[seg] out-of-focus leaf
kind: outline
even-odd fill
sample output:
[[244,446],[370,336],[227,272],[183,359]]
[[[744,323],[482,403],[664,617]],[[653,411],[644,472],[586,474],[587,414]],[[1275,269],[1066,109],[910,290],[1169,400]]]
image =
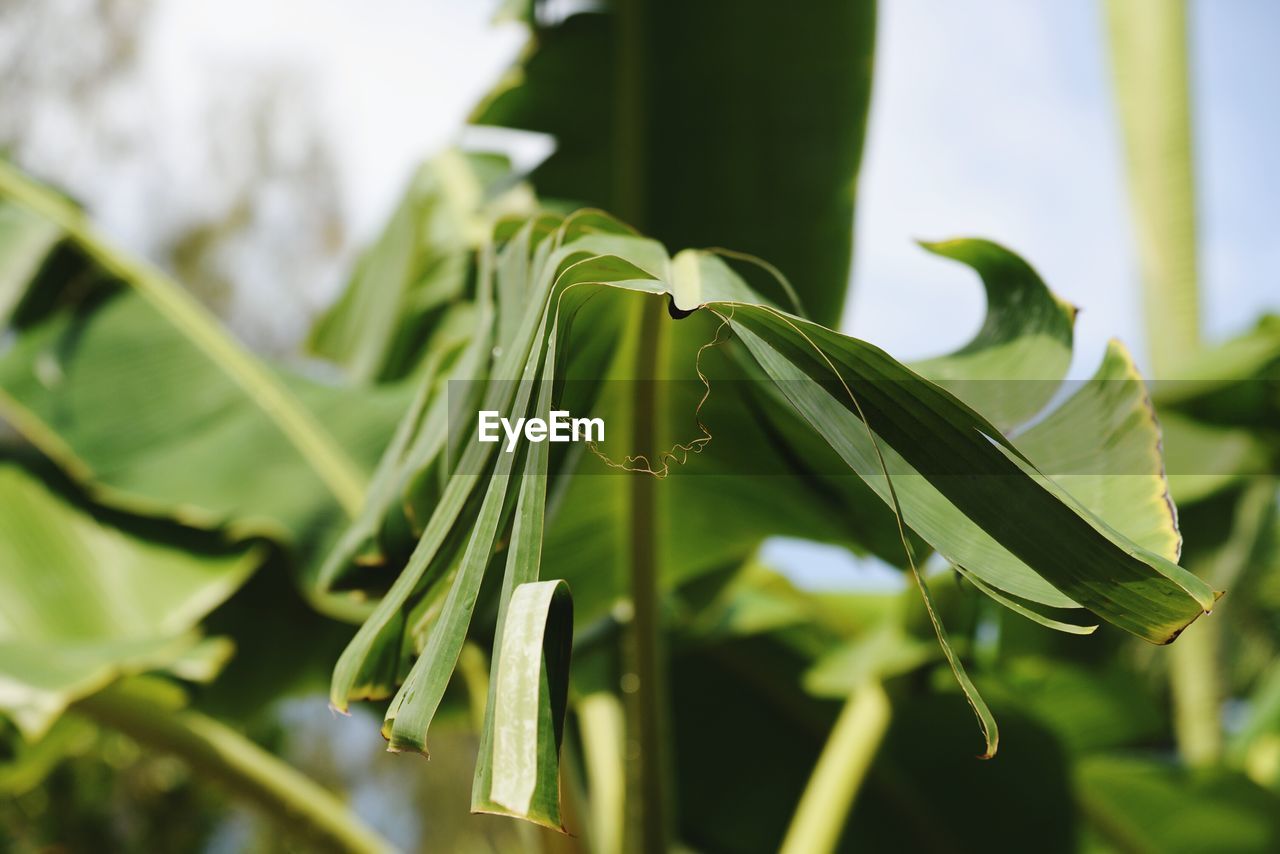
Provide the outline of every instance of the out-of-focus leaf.
[[1196,398],[1208,395],[1223,388],[1234,387],[1238,388],[1263,375],[1265,369],[1280,360],[1280,315],[1263,315],[1251,330],[1205,350],[1193,361],[1181,367],[1177,378],[1155,384],[1155,397],[1157,405],[1162,411],[1166,405],[1186,406]]
[[1012,747],[990,762],[974,762],[971,751],[959,748],[973,741],[963,717],[965,704],[957,694],[902,690],[894,694],[892,724],[846,826],[840,850],[845,852],[898,850],[967,852],[1016,851],[1031,846],[1037,851],[1066,853],[1079,850],[1071,788],[1071,766],[1058,741],[1042,724],[1006,705],[996,705],[1006,740]]
[[844,699],[859,686],[873,679],[885,679],[914,669],[937,658],[937,647],[906,632],[903,626],[893,620],[886,620],[879,627],[849,641],[818,661],[804,676],[805,689],[816,696]]
[[[295,547],[298,563],[314,574],[313,560],[327,549],[344,509],[361,501],[362,484],[413,392],[405,386],[364,389],[321,383],[272,370],[243,351],[202,309],[162,274],[107,247],[69,202],[0,164],[4,219],[45,237],[0,241],[0,267],[12,280],[23,309],[9,320],[18,334],[0,358],[0,415],[102,501],[128,511],[164,516],[205,529],[227,525],[235,535],[263,535]],[[359,604],[331,600],[330,605],[347,614]]]
[[116,250],[94,231],[75,204],[33,181],[8,164],[0,160],[0,196],[57,226],[74,258],[54,281],[33,281],[24,297],[36,306],[18,325],[23,328],[65,308],[84,308],[102,296],[106,283],[119,283],[148,304],[166,328],[182,336],[193,355],[207,363],[249,403],[258,408],[313,469],[336,500],[348,513],[356,514],[363,498],[364,478],[340,446],[305,408],[297,404],[279,379],[235,341],[194,298],[156,268]]
[[202,617],[236,590],[261,560],[260,549],[228,545],[218,537],[155,523],[132,520],[87,506],[80,498],[52,490],[14,463],[0,463],[0,490],[7,498],[6,512],[0,515],[0,698],[0,709],[29,738],[39,737],[72,701],[99,689],[122,675],[160,669],[208,679],[219,661],[200,645],[195,627]]
[[[343,511],[358,512],[366,476],[413,391],[402,387],[365,390],[283,376],[249,354],[189,295],[156,269],[117,252],[98,236],[73,204],[0,162],[0,196],[10,205],[57,228],[58,246],[40,265],[0,257],[0,269],[38,269],[25,283],[20,315],[12,318],[17,338],[0,357],[0,415],[102,501],[129,510],[209,528],[228,525],[233,533],[265,535],[297,547],[303,565],[327,544]],[[359,603],[331,602],[335,610],[360,610]],[[2,244],[23,261],[22,244]]]
[[1227,854],[1275,850],[1280,844],[1280,798],[1254,784],[1237,772],[1218,768],[1190,771],[1167,762],[1115,756],[1098,756],[1082,759],[1076,765],[1076,794],[1084,816],[1098,837],[1119,850],[1149,852],[1221,852]]
[[[263,535],[298,547],[301,562],[315,558],[343,514],[315,472],[265,414],[146,302],[128,292],[105,296],[88,311],[59,313],[25,332],[0,359],[0,410],[37,446],[109,504],[139,512],[168,515],[186,524],[210,528],[227,524],[235,535]],[[408,390],[400,386],[363,390],[321,384],[295,378],[287,381],[294,397],[356,456],[371,466],[407,402]]]
[[20,795],[38,786],[56,765],[69,756],[81,753],[93,743],[97,729],[88,722],[71,715],[65,715],[58,718],[51,728],[35,741],[28,741],[17,734],[9,745],[0,738],[0,793],[8,795]]
[[379,239],[361,258],[353,278],[334,305],[315,323],[309,343],[314,353],[343,365],[348,375],[359,382],[402,377],[418,368],[427,334],[438,315],[463,296],[470,276],[474,251],[485,241],[491,220],[502,212],[532,214],[532,200],[527,191],[511,190],[499,194],[501,181],[510,169],[502,158],[462,153],[450,149],[425,162],[419,169]]
[[23,297],[30,279],[34,277],[62,237],[60,230],[47,220],[18,205],[0,199],[0,325],[7,325],[11,314]]
[[1170,491],[1180,507],[1192,504],[1237,483],[1243,477],[1265,473],[1267,469],[1267,449],[1256,432],[1213,425],[1181,415],[1176,409],[1166,408],[1159,413]]
[[1167,728],[1162,716],[1158,697],[1129,670],[1102,664],[1086,667],[1060,658],[1018,657],[1000,666],[998,676],[982,679],[982,687],[998,705],[1018,706],[1052,728],[1066,747],[1074,751],[1091,752],[1151,742],[1165,735]]

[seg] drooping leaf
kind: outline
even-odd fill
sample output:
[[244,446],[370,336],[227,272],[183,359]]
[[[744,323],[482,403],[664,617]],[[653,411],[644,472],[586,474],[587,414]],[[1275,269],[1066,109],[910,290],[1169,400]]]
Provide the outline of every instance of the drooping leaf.
[[559,751],[562,739],[567,695],[572,623],[570,600],[564,581],[524,583],[508,599],[502,635],[495,657],[500,664],[492,682],[492,697],[486,709],[487,721],[472,799],[472,811],[494,812],[524,818],[555,829],[564,829],[560,809]]
[[[492,264],[497,299],[515,292],[527,307],[520,329],[503,345],[490,372],[483,407],[518,416],[530,412],[533,385],[559,389],[578,340],[598,341],[596,314],[578,339],[577,317],[605,293],[629,293],[669,299],[677,313],[702,310],[718,316],[795,409],[861,479],[929,543],[950,558],[994,556],[1003,568],[992,583],[1001,588],[1024,586],[1044,604],[1066,607],[1079,603],[1117,625],[1152,641],[1165,642],[1213,603],[1213,591],[1166,558],[1135,543],[1043,474],[1000,430],[958,400],[873,347],[784,312],[759,297],[714,254],[686,252],[668,261],[653,242],[600,227],[605,220],[567,219],[535,249],[518,243],[531,264]],[[542,454],[499,452],[490,443],[464,442],[416,550],[382,602],[338,662],[330,700],[339,709],[361,692],[388,653],[406,649],[419,655],[388,712],[386,728],[393,749],[424,750],[429,725],[470,625],[482,579],[497,541],[513,513],[523,520],[539,486],[528,478],[550,474],[549,462]],[[994,724],[934,619],[944,650],[994,739]],[[533,569],[527,529],[512,545],[529,574]],[[498,605],[501,614],[515,587],[510,584]],[[668,328],[677,336],[688,321],[676,321]],[[502,280],[512,276],[526,276],[526,285]],[[501,644],[493,672],[502,671]],[[983,561],[956,560],[967,568]]]

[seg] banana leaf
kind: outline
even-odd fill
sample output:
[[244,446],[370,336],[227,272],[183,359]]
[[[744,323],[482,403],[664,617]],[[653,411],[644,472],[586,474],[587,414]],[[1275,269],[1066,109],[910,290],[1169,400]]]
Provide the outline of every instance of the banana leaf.
[[0,713],[11,720],[29,741],[43,737],[69,704],[126,675],[155,671],[203,681],[213,677],[231,652],[225,639],[203,639],[197,627],[204,616],[232,594],[262,561],[262,545],[234,543],[219,535],[183,529],[170,523],[141,519],[95,507],[75,488],[47,470],[31,470],[11,459],[0,461],[0,493],[6,497],[7,510],[0,519]]

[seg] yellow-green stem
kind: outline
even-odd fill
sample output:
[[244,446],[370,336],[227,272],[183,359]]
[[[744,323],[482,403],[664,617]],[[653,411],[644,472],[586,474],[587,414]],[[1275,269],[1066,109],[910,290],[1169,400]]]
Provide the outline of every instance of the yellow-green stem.
[[1182,0],[1108,0],[1107,6],[1117,102],[1124,133],[1130,195],[1141,270],[1148,349],[1154,379],[1170,379],[1200,345],[1200,337],[1193,151],[1188,69],[1186,3]]
[[622,704],[613,692],[599,691],[582,697],[576,705],[588,786],[592,849],[595,854],[620,854],[623,850],[623,836],[625,801],[625,774],[623,761],[625,738],[625,719]]
[[851,808],[888,728],[891,710],[888,698],[879,682],[873,681],[856,690],[845,703],[803,793],[781,847],[782,854],[821,854],[835,849]]
[[[666,694],[661,629],[660,576],[658,564],[659,539],[657,479],[646,473],[630,474],[627,557],[632,615],[624,646],[624,707],[626,711],[627,851],[667,852],[671,824],[667,764]],[[641,307],[636,380],[632,408],[635,447],[648,449],[658,446],[656,376],[664,306],[658,299],[646,299]]]
[[1170,647],[1170,673],[1175,733],[1180,755],[1190,765],[1212,764],[1220,757],[1223,746],[1220,713],[1218,672],[1219,633],[1214,622],[1207,618],[1193,622]]
[[[1124,132],[1130,190],[1142,277],[1146,338],[1152,376],[1157,380],[1173,378],[1200,347],[1195,190],[1187,44],[1187,16],[1185,0],[1106,0],[1116,94]],[[1222,693],[1218,675],[1219,628],[1213,620],[1200,620],[1177,640],[1170,651],[1170,680],[1177,742],[1184,761],[1194,764],[1214,763],[1221,754],[1222,737],[1219,717]]]

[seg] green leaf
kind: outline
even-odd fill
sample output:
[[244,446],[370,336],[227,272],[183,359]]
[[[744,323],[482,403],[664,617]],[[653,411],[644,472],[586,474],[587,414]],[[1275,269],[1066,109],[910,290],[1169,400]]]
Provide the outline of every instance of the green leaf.
[[[324,592],[310,581],[346,510],[359,510],[365,479],[415,390],[406,385],[363,388],[319,382],[274,369],[248,354],[190,297],[158,271],[109,248],[70,203],[0,163],[0,222],[16,223],[38,238],[0,240],[0,265],[23,308],[10,319],[16,338],[0,357],[0,415],[103,502],[128,511],[167,516],[185,524],[208,528],[228,527],[234,536],[264,536],[292,546],[306,586]],[[469,308],[463,305],[449,312],[423,350],[439,364],[448,365],[456,357]],[[359,619],[369,608],[357,600],[330,596],[322,602],[326,610]]]
[[531,214],[534,205],[527,191],[518,187],[499,194],[498,185],[508,172],[505,161],[491,156],[469,155],[450,149],[422,164],[377,242],[361,258],[352,279],[333,306],[320,317],[312,331],[309,344],[314,353],[343,365],[349,376],[362,382],[403,377],[419,368],[423,345],[440,314],[464,295],[471,273],[473,252],[486,240],[490,220],[500,212]]
[[[88,311],[59,312],[27,329],[0,359],[0,411],[34,444],[108,504],[135,512],[165,516],[206,529],[227,525],[235,536],[262,535],[291,545],[303,566],[317,558],[343,514],[321,477],[265,411],[152,306],[135,294],[124,291],[99,297]],[[407,401],[410,389],[396,387],[362,390],[273,375],[308,418],[325,424],[330,441],[341,441],[349,452],[370,468]]]
[[[488,696],[472,794],[472,810],[518,816],[563,831],[559,800],[559,751],[562,738],[568,683],[568,667],[572,638],[572,604],[564,582],[539,582],[546,497],[548,450],[545,442],[526,447],[499,608]],[[556,351],[555,331],[545,354],[534,412],[545,419],[551,411]]]
[[27,738],[39,738],[71,702],[94,692],[123,675],[163,669],[187,677],[210,678],[228,651],[201,646],[195,627],[205,615],[238,588],[262,559],[261,548],[228,544],[220,537],[130,518],[92,507],[72,492],[50,488],[19,465],[0,461],[0,490],[9,500],[0,522],[0,634],[0,712],[11,718]]
[[472,800],[472,812],[491,812],[524,818],[563,831],[559,802],[560,788],[558,755],[562,738],[568,686],[568,668],[572,636],[572,610],[567,586],[561,581],[521,583],[509,599],[494,660],[495,669],[481,754],[478,761]]
[[94,741],[96,730],[89,722],[70,715],[60,717],[37,741],[27,741],[18,736],[13,740],[17,743],[4,744],[4,758],[0,763],[0,793],[16,796],[28,792],[40,784],[53,768],[69,756],[85,752]]
[[[875,435],[923,478],[902,478],[904,487],[926,482],[987,535],[1072,599],[1116,625],[1154,642],[1166,643],[1213,603],[1214,595],[1206,585],[1165,558],[1128,541],[1039,474],[995,428],[949,395],[919,378],[874,347],[766,307],[735,304],[734,324],[755,356],[774,369],[785,390],[814,426],[871,485],[886,487],[865,447],[864,439],[837,410],[854,415],[853,387]],[[905,521],[947,557],[976,573],[976,563],[956,557],[975,542],[969,532],[924,528],[930,517],[915,514],[904,494]],[[816,384],[839,380],[846,393],[831,395]],[[795,370],[815,381],[813,386],[798,382]],[[891,461],[889,472],[902,471]]]
[[29,280],[34,278],[62,236],[60,230],[47,220],[18,205],[0,198],[0,258],[3,262],[0,266],[0,323],[6,324],[25,294]]
[[116,279],[131,289],[159,315],[165,325],[185,340],[192,352],[204,360],[243,395],[286,437],[348,514],[356,514],[363,499],[364,477],[339,445],[306,409],[296,402],[281,382],[232,338],[195,299],[157,269],[113,250],[87,223],[82,213],[70,202],[26,178],[10,165],[0,160],[0,196],[59,227],[70,244],[92,263],[86,281],[73,276],[54,283],[54,293],[43,293],[38,296],[52,305],[57,299],[90,300],[102,291],[91,286],[106,280]]
[[[520,238],[503,249],[529,257],[527,265],[502,255],[491,267],[498,301],[517,295],[526,309],[518,332],[504,342],[490,372],[483,407],[517,415],[529,413],[534,381],[541,383],[536,410],[547,407],[573,363],[575,344],[586,341],[599,377],[598,332],[614,305],[596,299],[605,293],[634,292],[651,297],[665,295],[678,310],[703,309],[726,323],[784,398],[902,520],[947,557],[978,575],[988,573],[992,587],[1052,607],[1082,606],[1146,639],[1165,643],[1213,602],[1213,591],[1169,560],[1132,541],[1043,474],[995,426],[946,392],[869,345],[781,311],[761,299],[714,254],[685,252],[668,262],[655,243],[620,232],[593,213],[567,220],[539,244]],[[546,496],[549,462],[544,452],[526,449],[519,469],[516,454],[495,455],[492,444],[464,443],[416,549],[398,579],[340,659],[331,688],[331,704],[340,709],[364,692],[404,650],[420,653],[388,711],[385,729],[393,749],[425,750],[427,731],[470,627],[485,570],[508,519],[516,518],[498,626],[505,625],[507,602],[519,585],[537,578],[539,544],[533,538]],[[950,645],[921,578],[920,582],[942,648],[995,745],[995,725]],[[1121,403],[1117,424],[1127,424],[1135,385],[1111,384],[1125,392],[1098,404],[1107,413]],[[1135,439],[1135,447],[1150,452],[1155,436],[1153,427]],[[1062,420],[1088,405],[1088,395],[1069,402]],[[680,321],[667,328],[674,334],[706,326]],[[483,763],[478,773],[483,789],[493,784]],[[1116,438],[1104,430],[1097,442],[1105,446]],[[500,640],[494,682],[503,667]],[[574,321],[590,305],[589,321]],[[1141,459],[1158,471],[1158,460]]]
[[1252,783],[1238,772],[1217,768],[1196,772],[1163,762],[1138,758],[1099,756],[1078,762],[1076,772],[1076,791],[1081,810],[1098,837],[1120,850],[1159,852],[1253,852],[1271,849],[1280,837],[1280,799]]
[[829,0],[809,4],[804,15],[778,14],[776,9],[721,1],[691,4],[663,0],[645,3],[634,16],[626,4],[606,4],[606,12],[576,13],[554,24],[537,26],[524,57],[471,117],[475,124],[500,125],[552,134],[557,150],[531,177],[541,197],[607,208],[671,246],[724,246],[767,258],[793,281],[808,312],[823,323],[837,322],[847,289],[856,183],[870,95],[876,7],[870,0]]
[[1111,340],[1099,369],[1050,415],[1014,437],[1018,448],[1043,472],[1112,527],[1132,541],[1170,561],[1177,561],[1182,547],[1176,515],[1168,490],[1162,458],[1162,433],[1144,383],[1128,351],[1119,341]]
[[930,252],[965,263],[979,273],[986,293],[987,310],[982,327],[971,341],[954,353],[913,364],[911,369],[948,390],[1004,431],[1021,425],[1042,411],[1051,400],[1070,365],[1076,308],[1056,297],[1023,259],[993,242],[977,239],[954,239],[921,245]]
[[1170,490],[1180,508],[1215,495],[1249,477],[1265,473],[1268,468],[1267,437],[1254,430],[1218,426],[1188,417],[1171,407],[1163,407],[1160,412],[1160,422]]

